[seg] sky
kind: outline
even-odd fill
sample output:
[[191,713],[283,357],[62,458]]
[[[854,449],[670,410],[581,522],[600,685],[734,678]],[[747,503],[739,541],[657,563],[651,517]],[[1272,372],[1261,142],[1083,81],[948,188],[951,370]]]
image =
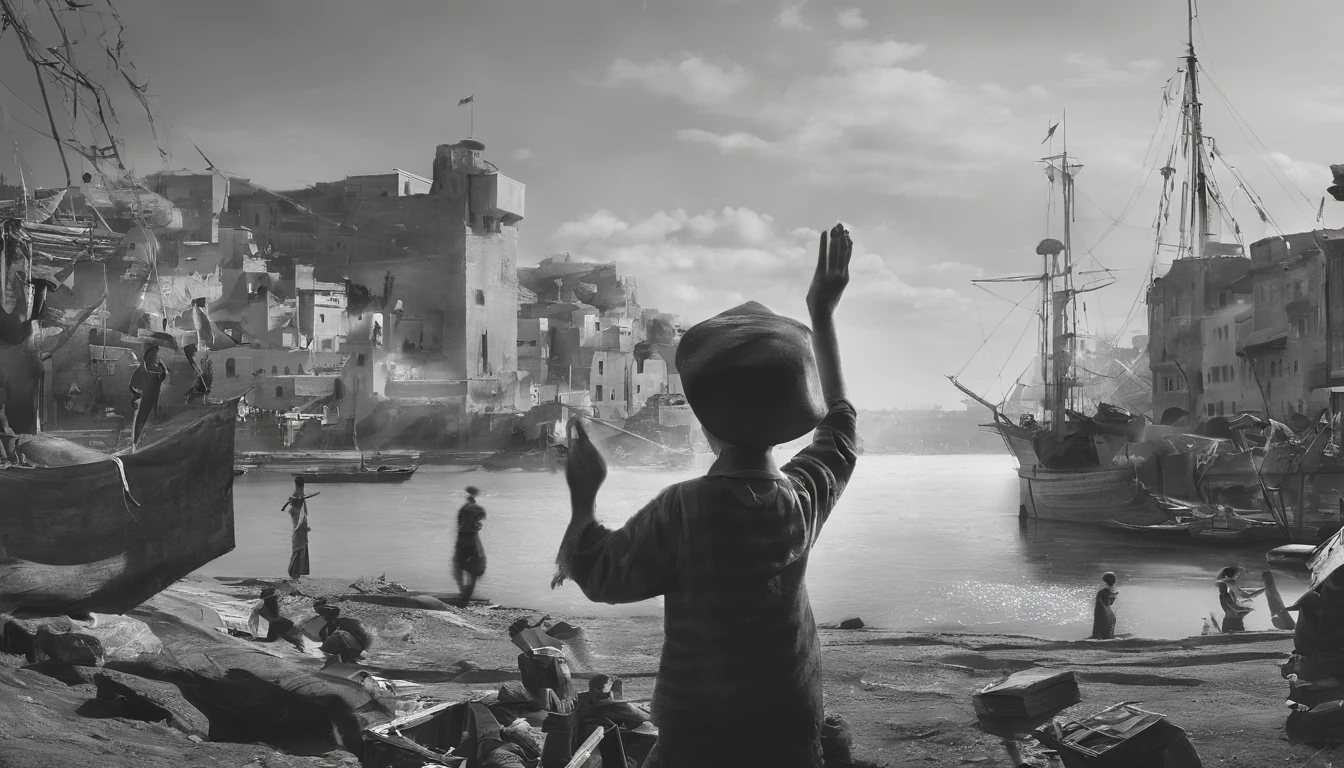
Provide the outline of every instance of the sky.
[[[503,173],[527,185],[526,216],[520,224],[520,267],[558,253],[616,265],[638,279],[640,304],[680,314],[687,326],[750,299],[802,320],[820,231],[843,221],[855,242],[851,283],[837,316],[851,399],[864,408],[962,407],[948,373],[995,400],[1030,366],[1035,331],[1026,287],[970,280],[1038,271],[1037,242],[1061,235],[1061,211],[1038,159],[1064,147],[1081,163],[1072,243],[1086,270],[1110,269],[1116,283],[1084,297],[1079,320],[1092,334],[1124,341],[1145,329],[1141,294],[1153,263],[1159,175],[1172,132],[1160,130],[1164,88],[1185,56],[1186,4],[1177,0],[976,0],[782,3],[747,0],[496,0],[492,2],[301,0],[214,3],[119,0],[126,54],[150,93],[158,144],[128,88],[114,89],[120,131],[136,173],[205,165],[193,143],[221,170],[279,190],[397,167],[428,175],[436,145],[467,137],[471,110],[456,102],[475,96],[474,135]],[[1230,176],[1220,182],[1244,241],[1314,227],[1332,162],[1344,162],[1344,148],[1333,141],[1344,122],[1344,89],[1336,83],[1344,59],[1320,33],[1344,22],[1344,7],[1334,0],[1218,0],[1198,14],[1194,41],[1201,60],[1205,131],[1264,203],[1274,226],[1263,224]],[[52,187],[65,181],[53,143],[36,131],[46,126],[37,85],[10,32],[0,36],[0,172]],[[106,59],[95,36],[112,22],[105,0],[92,0],[81,21],[66,15],[78,61],[96,74]],[[55,35],[44,0],[17,0],[37,31]],[[1344,208],[1330,200],[1322,224],[1344,227]],[[1065,125],[1044,145],[1046,129],[1067,114]],[[60,128],[70,119],[54,90]]]

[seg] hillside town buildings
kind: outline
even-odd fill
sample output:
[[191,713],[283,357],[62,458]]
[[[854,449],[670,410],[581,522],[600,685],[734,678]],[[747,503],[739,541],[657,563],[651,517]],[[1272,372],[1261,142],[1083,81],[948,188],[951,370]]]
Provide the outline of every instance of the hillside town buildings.
[[426,176],[400,169],[276,193],[215,172],[167,171],[145,177],[137,200],[154,200],[155,218],[135,217],[117,208],[120,193],[86,181],[71,209],[91,220],[101,214],[115,230],[125,233],[123,250],[112,264],[81,264],[52,297],[53,305],[72,311],[104,302],[47,364],[45,418],[55,428],[95,430],[115,425],[130,412],[129,377],[150,345],[158,345],[170,374],[159,403],[160,418],[188,409],[187,394],[197,378],[182,349],[197,339],[196,307],[203,309],[211,349],[202,351],[213,376],[212,398],[243,397],[259,426],[240,439],[267,445],[351,446],[435,448],[501,447],[530,439],[528,413],[545,405],[555,419],[574,409],[620,424],[656,395],[681,391],[674,364],[678,318],[639,306],[635,281],[608,264],[591,264],[566,256],[548,258],[536,267],[518,267],[518,229],[525,215],[525,187],[486,159],[482,143],[466,140],[436,147]]
[[1329,321],[1338,325],[1344,312],[1344,281],[1331,292],[1331,281],[1340,282],[1344,243],[1339,231],[1315,231],[1261,239],[1248,247],[1249,257],[1225,256],[1176,260],[1166,275],[1153,281],[1148,296],[1154,419],[1171,424],[1184,417],[1199,419],[1249,412],[1287,422],[1314,417],[1330,404],[1332,388],[1344,384],[1344,348],[1330,349]]

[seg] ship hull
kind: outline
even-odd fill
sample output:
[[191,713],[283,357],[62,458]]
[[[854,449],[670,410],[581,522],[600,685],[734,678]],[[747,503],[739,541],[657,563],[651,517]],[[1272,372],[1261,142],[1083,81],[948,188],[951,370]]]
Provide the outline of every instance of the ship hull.
[[1051,470],[1034,466],[1019,468],[1021,516],[1026,519],[1055,520],[1109,526],[1116,522],[1132,525],[1152,525],[1171,520],[1171,510],[1136,480],[1132,469],[1128,467],[1108,467],[1080,470]]

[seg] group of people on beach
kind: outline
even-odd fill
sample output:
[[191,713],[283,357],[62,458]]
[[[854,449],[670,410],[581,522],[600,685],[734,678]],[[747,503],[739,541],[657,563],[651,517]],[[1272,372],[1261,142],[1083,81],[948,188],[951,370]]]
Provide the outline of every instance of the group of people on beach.
[[[810,553],[858,462],[856,412],[848,397],[841,366],[835,313],[848,282],[852,245],[848,231],[840,224],[822,235],[806,301],[811,327],[750,301],[687,329],[679,343],[675,360],[687,399],[717,460],[705,476],[669,486],[619,528],[611,529],[596,520],[596,499],[608,470],[578,415],[569,421],[566,472],[572,517],[560,545],[552,588],[572,579],[590,600],[609,603],[633,603],[661,596],[665,599],[665,640],[651,707],[660,738],[644,765],[651,768],[769,765],[778,768],[821,768],[825,752],[836,749],[823,707],[820,643],[804,580]],[[485,571],[486,559],[479,535],[485,516],[473,486],[459,514],[453,569],[465,602]],[[309,573],[307,499],[301,478],[284,507],[292,519],[291,580]],[[322,650],[341,660],[362,641],[328,605],[316,609],[329,618]],[[279,615],[278,596],[270,592],[259,601],[258,617],[273,622],[266,636],[276,639],[295,629]],[[773,447],[813,433],[812,442],[782,467],[773,460]],[[748,701],[769,702],[768,707],[744,706]]]
[[[1266,591],[1266,587],[1247,589],[1239,585],[1238,579],[1247,572],[1238,566],[1230,565],[1221,570],[1215,582],[1218,589],[1220,606],[1223,611],[1223,620],[1219,630],[1223,633],[1245,632],[1244,618],[1255,609],[1251,604],[1252,599]],[[1112,607],[1118,598],[1117,577],[1112,571],[1102,575],[1103,586],[1096,594],[1094,600],[1094,617],[1092,634],[1089,639],[1115,639],[1116,615]]]

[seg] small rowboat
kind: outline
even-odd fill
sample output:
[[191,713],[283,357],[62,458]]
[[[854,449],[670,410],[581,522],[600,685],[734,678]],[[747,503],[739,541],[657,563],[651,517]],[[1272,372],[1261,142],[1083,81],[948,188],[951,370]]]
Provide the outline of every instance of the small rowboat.
[[311,470],[301,473],[295,473],[295,478],[301,478],[307,483],[403,483],[410,479],[419,466],[403,467],[393,467],[381,466],[375,469],[364,467],[336,470]]

